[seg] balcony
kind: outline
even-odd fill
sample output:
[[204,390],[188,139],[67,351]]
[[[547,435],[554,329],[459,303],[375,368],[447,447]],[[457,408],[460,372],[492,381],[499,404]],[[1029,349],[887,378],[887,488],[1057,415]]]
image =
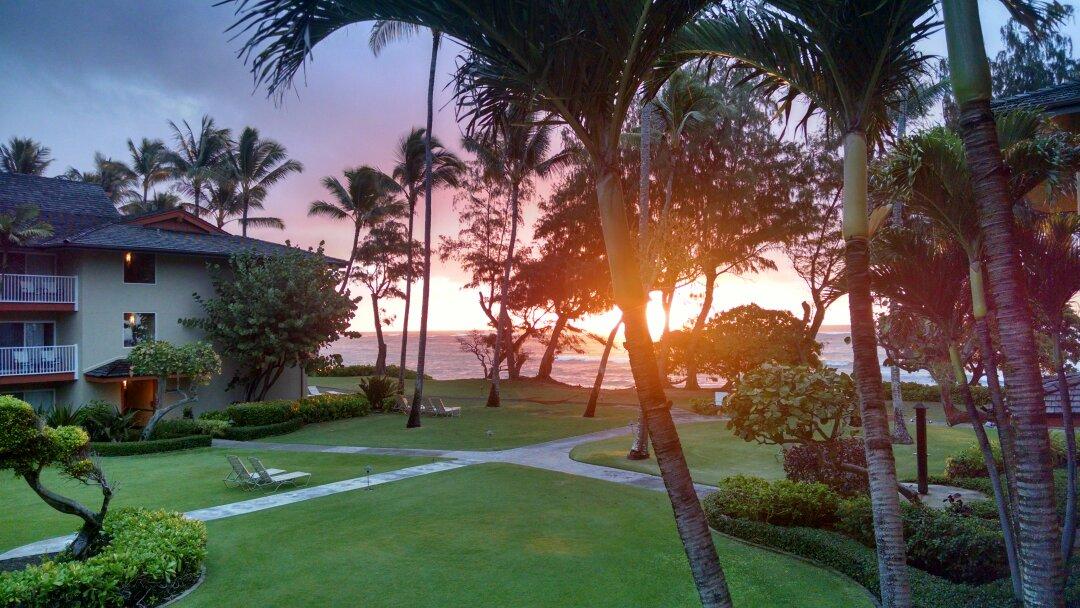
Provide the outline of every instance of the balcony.
[[74,311],[78,310],[77,301],[78,282],[75,276],[34,275],[26,274],[4,274],[0,280],[0,311]]
[[35,382],[55,382],[75,380],[78,363],[77,345],[55,345],[46,346],[0,347],[0,385],[5,385]]

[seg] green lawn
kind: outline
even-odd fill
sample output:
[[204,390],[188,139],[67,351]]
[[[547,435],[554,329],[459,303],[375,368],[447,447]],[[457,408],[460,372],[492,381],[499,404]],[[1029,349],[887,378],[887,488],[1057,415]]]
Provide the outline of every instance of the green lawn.
[[[726,428],[724,421],[683,425],[679,427],[681,443],[696,482],[713,485],[724,477],[741,474],[758,476],[769,479],[784,478],[784,473],[778,447],[743,441]],[[659,475],[655,459],[632,461],[625,458],[629,445],[628,438],[619,437],[580,445],[571,452],[571,458],[579,461]],[[969,424],[951,428],[937,422],[927,426],[928,469],[931,475],[943,474],[947,457],[974,443],[976,438]],[[912,479],[916,478],[915,445],[894,445],[898,473],[901,479]],[[909,423],[909,431],[914,435],[914,425]]]
[[[381,486],[370,492],[357,491],[209,523],[209,553],[206,582],[180,607],[281,606],[500,606],[679,607],[699,605],[666,498],[662,493],[509,465],[479,465]],[[846,579],[793,558],[753,548],[723,537],[716,537],[736,605],[762,607],[871,607],[865,592]]]
[[[204,448],[182,452],[103,458],[99,462],[115,489],[112,507],[137,506],[185,511],[239,501],[265,495],[266,491],[249,492],[224,486],[222,480],[230,470],[225,456],[230,453],[244,458],[251,455],[260,457],[267,467],[312,472],[311,484],[321,484],[365,475],[365,465],[371,465],[376,473],[432,462],[429,458],[286,452]],[[0,532],[0,552],[28,543],[77,531],[80,519],[62,514],[49,507],[20,479],[9,475],[0,476],[0,511],[4,514]],[[101,490],[62,478],[51,468],[44,476],[44,484],[64,495],[84,500],[92,509],[100,505]]]

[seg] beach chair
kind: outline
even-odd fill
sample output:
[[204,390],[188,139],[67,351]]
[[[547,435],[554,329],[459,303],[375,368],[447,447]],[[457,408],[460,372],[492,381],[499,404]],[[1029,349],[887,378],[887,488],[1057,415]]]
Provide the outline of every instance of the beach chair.
[[395,404],[394,410],[399,412],[408,414],[410,409],[411,405],[408,399],[405,395],[398,395],[396,399]]
[[[227,487],[238,487],[248,490],[253,489],[259,485],[256,476],[249,472],[240,459],[236,456],[228,455],[227,459],[231,466],[231,472],[222,480]],[[266,471],[270,476],[277,474],[284,473],[284,470],[276,469],[269,469]]]
[[449,417],[460,416],[461,412],[461,407],[450,407],[446,406],[442,399],[438,397],[429,397],[429,402],[433,409],[435,416],[442,417]]
[[248,458],[255,471],[255,477],[258,483],[258,487],[265,488],[278,489],[284,485],[299,485],[300,481],[306,482],[310,480],[311,474],[306,472],[295,472],[287,473],[283,472],[271,474],[269,469],[266,469],[259,458],[253,456]]
[[321,394],[318,386],[312,385],[307,386],[307,392],[309,396],[320,396]]

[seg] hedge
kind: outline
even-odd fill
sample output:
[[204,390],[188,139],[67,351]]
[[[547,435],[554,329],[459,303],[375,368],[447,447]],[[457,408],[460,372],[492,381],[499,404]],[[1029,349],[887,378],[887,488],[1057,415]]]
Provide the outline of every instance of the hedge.
[[239,441],[248,441],[268,436],[285,434],[293,432],[300,429],[304,423],[300,419],[295,419],[273,424],[254,426],[239,426],[227,428],[222,438]]
[[102,457],[117,456],[125,456],[185,450],[195,448],[210,447],[213,439],[208,435],[195,435],[184,437],[165,439],[142,441],[116,442],[90,442],[90,450],[97,455]]
[[[921,402],[936,403],[941,401],[940,386],[935,384],[929,385],[906,381],[901,381],[901,393],[903,400],[911,402]],[[981,406],[989,405],[990,399],[988,390],[984,385],[970,386],[975,404]],[[891,382],[883,381],[885,399],[891,399]],[[960,401],[959,394],[954,394],[954,401]]]
[[167,439],[199,435],[209,435],[213,437],[223,437],[225,429],[231,424],[226,420],[178,418],[162,420],[155,425],[152,434],[152,439]]
[[156,605],[194,583],[207,556],[205,523],[187,519],[181,513],[122,507],[110,513],[104,523],[103,532],[109,542],[101,551],[82,562],[66,560],[61,557],[17,571],[0,573],[0,606],[22,608],[112,606]]
[[[372,410],[363,394],[328,394],[309,397],[298,400],[277,400],[258,402],[233,404],[223,410],[226,418],[238,427],[264,426],[283,423],[292,420],[299,420],[305,423],[322,422],[368,415]],[[204,414],[203,419],[221,419],[220,413],[209,416]]]

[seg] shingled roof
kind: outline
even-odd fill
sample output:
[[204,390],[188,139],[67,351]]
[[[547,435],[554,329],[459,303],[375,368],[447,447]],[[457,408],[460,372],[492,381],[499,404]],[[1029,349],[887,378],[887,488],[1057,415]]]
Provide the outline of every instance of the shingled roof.
[[80,182],[22,174],[0,173],[0,212],[9,212],[21,206],[33,206],[39,209],[39,218],[52,226],[55,238],[62,238],[100,224],[119,220],[121,216],[99,185]]
[[96,249],[127,250],[226,257],[233,254],[251,250],[269,255],[285,252],[291,248],[284,245],[230,234],[209,234],[173,231],[122,222],[115,222],[91,228],[58,241],[54,240],[45,246],[54,246]]
[[1080,113],[1080,81],[1077,81],[1045,88],[1031,92],[997,100],[992,103],[992,108],[996,111],[1004,111],[1022,108],[1038,108],[1050,115],[1069,114]]

